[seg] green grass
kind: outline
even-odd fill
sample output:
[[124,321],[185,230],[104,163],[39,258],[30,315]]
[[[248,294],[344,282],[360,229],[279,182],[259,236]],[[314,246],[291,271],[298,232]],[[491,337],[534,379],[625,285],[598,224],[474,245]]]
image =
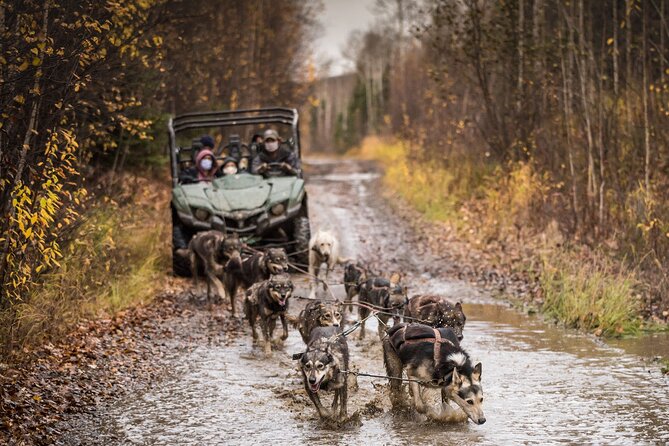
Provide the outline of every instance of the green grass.
[[638,315],[638,304],[634,296],[636,284],[633,274],[615,271],[610,262],[602,259],[589,263],[580,260],[576,261],[564,252],[558,252],[545,256],[540,277],[540,282],[544,295],[543,313],[569,326],[592,332],[604,336],[614,336],[638,334],[641,328],[641,320]]

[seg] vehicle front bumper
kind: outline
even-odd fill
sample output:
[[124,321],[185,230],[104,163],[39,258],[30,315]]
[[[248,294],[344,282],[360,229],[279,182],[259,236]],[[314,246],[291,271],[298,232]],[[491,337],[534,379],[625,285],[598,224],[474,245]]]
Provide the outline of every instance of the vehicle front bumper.
[[214,229],[224,232],[235,232],[241,235],[261,235],[270,229],[276,227],[293,218],[300,212],[302,205],[303,204],[299,203],[289,208],[283,214],[276,216],[267,211],[240,211],[228,213],[213,214],[206,220],[200,220],[196,218],[191,214],[178,211],[177,213],[183,224],[198,231]]

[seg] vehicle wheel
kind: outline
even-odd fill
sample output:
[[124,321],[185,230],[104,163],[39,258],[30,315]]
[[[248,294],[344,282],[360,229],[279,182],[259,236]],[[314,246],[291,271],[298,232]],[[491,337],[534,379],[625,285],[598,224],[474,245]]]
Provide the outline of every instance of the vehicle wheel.
[[192,236],[188,230],[183,225],[176,214],[176,210],[172,209],[172,258],[173,274],[178,277],[191,277],[190,261],[186,253],[190,239]]
[[295,241],[294,248],[295,255],[292,257],[295,263],[297,263],[300,268],[306,270],[309,261],[308,248],[311,235],[310,232],[310,225],[308,217],[303,216],[299,216],[294,219],[293,234],[293,240]]
[[172,262],[173,272],[174,276],[181,277],[192,277],[189,258],[187,256],[183,255],[175,250],[173,250],[172,255]]

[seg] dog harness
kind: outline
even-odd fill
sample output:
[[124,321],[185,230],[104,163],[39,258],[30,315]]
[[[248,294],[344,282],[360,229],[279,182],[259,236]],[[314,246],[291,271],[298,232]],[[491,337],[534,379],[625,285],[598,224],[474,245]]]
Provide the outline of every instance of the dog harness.
[[430,337],[420,338],[406,339],[406,330],[408,326],[406,325],[401,328],[402,343],[411,344],[426,342],[434,344],[433,354],[434,364],[437,369],[440,362],[440,352],[442,344],[446,344],[455,345],[448,339],[442,338],[440,332],[437,328],[432,328],[434,333],[434,338]]

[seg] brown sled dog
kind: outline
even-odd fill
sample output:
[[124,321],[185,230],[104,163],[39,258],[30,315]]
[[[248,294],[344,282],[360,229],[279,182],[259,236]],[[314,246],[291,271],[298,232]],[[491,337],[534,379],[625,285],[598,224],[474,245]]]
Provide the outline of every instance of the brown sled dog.
[[[347,414],[347,400],[348,392],[346,372],[349,368],[349,353],[346,338],[340,335],[340,327],[317,327],[312,332],[308,343],[306,352],[293,355],[293,359],[300,361],[299,365],[303,375],[305,390],[315,406],[321,418],[333,418],[337,417],[341,420],[345,419]],[[320,401],[320,390],[335,392],[331,408],[325,408]],[[339,414],[336,413],[339,407]]]
[[252,330],[253,340],[257,342],[258,336],[256,330],[256,321],[259,316],[259,318],[265,344],[264,349],[267,354],[271,353],[271,341],[276,325],[277,318],[280,318],[283,329],[281,339],[284,340],[288,337],[288,328],[286,316],[288,309],[289,299],[292,294],[294,286],[288,274],[272,275],[269,279],[252,285],[246,292],[245,305],[245,313]]
[[315,300],[308,303],[298,317],[298,329],[305,343],[307,343],[313,330],[318,327],[325,327],[327,326],[340,327],[342,323],[342,305],[340,301],[333,302]]
[[285,249],[281,248],[270,248],[263,252],[257,252],[244,259],[240,257],[228,262],[223,279],[225,290],[228,295],[235,296],[239,287],[241,287],[244,293],[254,284],[267,279],[274,274],[280,274],[288,271],[288,258]]
[[[358,299],[359,304],[368,304],[371,308],[383,309],[383,314],[378,315],[379,322],[378,327],[379,338],[383,339],[385,330],[388,321],[392,315],[394,324],[399,323],[405,306],[408,300],[407,295],[407,288],[400,285],[401,275],[398,273],[393,273],[390,280],[380,277],[370,278],[362,285]],[[365,319],[372,310],[362,305],[358,309],[360,319],[362,320],[360,330],[360,339],[363,339],[365,335]]]
[[[207,300],[211,302],[211,292],[212,284],[216,289],[219,300],[226,293],[222,283],[226,263],[235,259],[241,259],[241,254],[242,244],[237,234],[227,235],[219,231],[213,230],[196,233],[189,242],[189,257],[192,276],[197,288],[198,280],[198,271],[203,270],[207,281]],[[234,316],[235,312],[234,296],[231,296],[232,312]]]
[[[369,274],[366,268],[361,265],[362,264],[351,262],[347,262],[344,269],[344,284],[346,295],[345,303],[350,304],[353,298],[360,293],[360,290],[366,281]],[[351,305],[346,305],[345,312],[347,308]],[[352,307],[348,308],[352,313]]]
[[450,327],[454,332],[460,341],[463,339],[463,331],[466,321],[466,317],[463,311],[460,301],[454,305],[447,301],[444,297],[436,295],[416,295],[411,298],[406,306],[404,316],[416,319],[422,323],[436,328],[443,327]]

